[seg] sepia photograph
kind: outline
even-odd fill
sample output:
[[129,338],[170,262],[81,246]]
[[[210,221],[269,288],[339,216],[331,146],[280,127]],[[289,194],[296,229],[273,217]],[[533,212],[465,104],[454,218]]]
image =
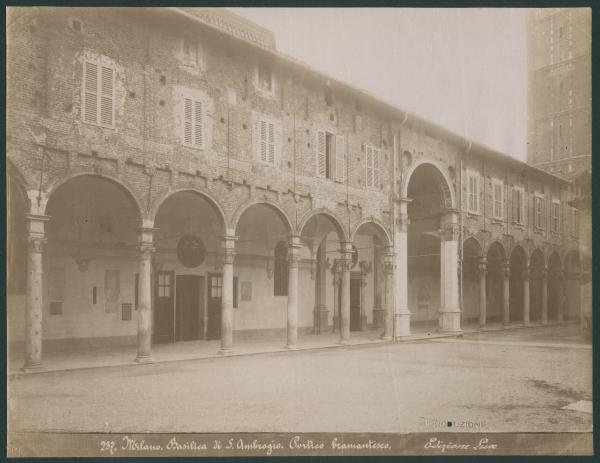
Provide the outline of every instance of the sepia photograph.
[[593,455],[592,242],[592,9],[588,7],[508,8],[326,8],[147,6],[112,7],[6,6],[6,106],[5,110],[7,457],[167,457]]

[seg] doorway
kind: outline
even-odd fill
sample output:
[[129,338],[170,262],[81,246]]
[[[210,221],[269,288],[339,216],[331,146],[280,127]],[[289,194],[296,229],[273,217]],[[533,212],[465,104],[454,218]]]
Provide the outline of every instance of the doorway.
[[174,336],[174,271],[157,271],[155,274],[155,296],[154,319],[154,343],[173,342]]
[[362,285],[362,281],[360,277],[356,278],[350,278],[350,331],[361,331],[361,318],[362,310],[361,303],[362,298],[361,295]]
[[207,322],[206,339],[211,340],[216,340],[221,338],[221,327],[222,285],[223,281],[221,273],[209,273],[207,283]]
[[201,339],[204,337],[204,299],[203,295],[204,289],[204,277],[196,275],[176,275],[176,299],[175,341],[185,341]]

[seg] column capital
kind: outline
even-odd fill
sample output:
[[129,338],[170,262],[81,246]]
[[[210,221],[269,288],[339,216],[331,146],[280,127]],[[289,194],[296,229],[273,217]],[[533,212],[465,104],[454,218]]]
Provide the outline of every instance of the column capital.
[[149,259],[155,251],[155,248],[152,242],[141,242],[139,247],[140,253],[141,253],[143,258],[145,258]]
[[511,275],[511,269],[509,261],[508,260],[504,262],[502,266],[503,268],[503,274],[505,279],[509,279]]
[[485,276],[487,273],[487,259],[484,255],[479,258],[478,265],[478,272],[480,276]]
[[27,237],[27,241],[29,245],[30,252],[37,253],[42,253],[43,247],[47,242],[47,240],[43,234],[29,234]]
[[236,252],[235,251],[235,244],[239,237],[230,235],[225,235],[222,239],[221,244],[222,256],[222,260],[223,264],[229,264],[229,265],[233,264]]
[[141,226],[143,227],[139,227],[135,230],[138,232],[140,238],[140,242],[143,243],[152,243],[154,234],[158,229],[153,227],[147,227]]
[[449,222],[451,223],[445,223],[442,228],[440,233],[442,241],[457,241],[459,237],[460,228],[457,223]]

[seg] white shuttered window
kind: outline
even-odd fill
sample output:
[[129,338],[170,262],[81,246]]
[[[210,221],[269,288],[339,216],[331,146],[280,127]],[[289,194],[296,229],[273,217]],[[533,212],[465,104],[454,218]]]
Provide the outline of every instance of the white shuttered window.
[[479,179],[477,173],[467,173],[468,187],[468,212],[478,214],[479,212]]
[[503,219],[503,183],[497,180],[493,180],[492,185],[493,191],[492,189],[493,195],[493,215],[495,219]]
[[183,143],[184,145],[196,148],[204,148],[204,105],[202,101],[189,98],[184,98],[183,113]]
[[275,124],[265,120],[261,120],[258,122],[259,128],[258,133],[259,139],[258,148],[260,161],[271,164],[275,164],[276,141],[275,132]]
[[82,116],[84,122],[107,127],[114,127],[114,100],[115,72],[113,68],[105,65],[88,61],[84,61],[83,82],[83,94],[82,99],[83,103]]
[[345,141],[343,136],[339,135],[335,135],[326,131],[317,131],[316,156],[316,168],[317,176],[331,179],[337,182],[345,182],[346,176],[346,164]]
[[366,186],[368,187],[379,188],[380,184],[381,151],[367,144],[366,149]]

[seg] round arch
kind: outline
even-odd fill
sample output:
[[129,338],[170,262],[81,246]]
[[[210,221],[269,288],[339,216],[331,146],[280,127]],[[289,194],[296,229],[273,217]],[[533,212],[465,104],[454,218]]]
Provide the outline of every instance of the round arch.
[[281,219],[290,234],[295,230],[288,215],[277,203],[267,200],[256,200],[252,200],[245,203],[238,207],[234,213],[230,223],[231,230],[237,232],[237,228],[240,220],[244,213],[253,206],[258,205],[265,205],[274,211]]
[[329,219],[336,230],[339,239],[344,242],[348,242],[349,238],[344,229],[341,222],[333,212],[326,208],[321,208],[310,211],[303,216],[299,224],[297,231],[299,235],[302,235],[305,227],[310,220],[310,219],[319,215],[325,216]]
[[504,262],[506,259],[506,251],[503,244],[499,241],[495,240],[490,243],[486,251],[486,255],[489,262],[490,258],[490,254],[495,255],[492,259],[502,259]]
[[429,165],[434,168],[438,175],[440,188],[444,199],[444,204],[447,209],[452,209],[456,208],[456,201],[453,188],[451,187],[452,183],[440,164],[432,160],[421,160],[416,162],[409,168],[404,177],[401,192],[401,197],[408,197],[408,189],[412,176],[416,170],[420,167]]
[[479,240],[474,236],[470,236],[463,241],[463,259],[465,254],[465,248],[470,251],[475,251],[469,254],[470,257],[480,257],[484,256],[483,251],[484,248]]
[[220,203],[214,198],[206,192],[191,188],[179,188],[181,189],[171,190],[162,196],[155,202],[153,207],[150,212],[150,217],[153,224],[154,224],[161,207],[167,200],[178,193],[188,192],[196,195],[207,201],[220,219],[224,234],[226,230],[226,215]]
[[392,241],[391,236],[389,232],[383,223],[377,219],[373,218],[369,218],[363,220],[356,225],[352,231],[350,235],[350,241],[354,241],[359,230],[363,227],[368,226],[372,226],[376,230],[377,230],[376,234],[379,239],[382,240],[382,244],[389,246],[392,245]]
[[70,181],[82,177],[90,177],[108,181],[118,187],[130,200],[135,207],[141,223],[145,217],[143,213],[144,208],[138,198],[135,194],[133,189],[128,185],[120,180],[108,175],[97,173],[83,172],[85,173],[78,173],[59,180],[50,185],[47,189],[47,195],[48,201],[45,206],[44,213],[46,213],[48,204],[51,199],[53,194]]

